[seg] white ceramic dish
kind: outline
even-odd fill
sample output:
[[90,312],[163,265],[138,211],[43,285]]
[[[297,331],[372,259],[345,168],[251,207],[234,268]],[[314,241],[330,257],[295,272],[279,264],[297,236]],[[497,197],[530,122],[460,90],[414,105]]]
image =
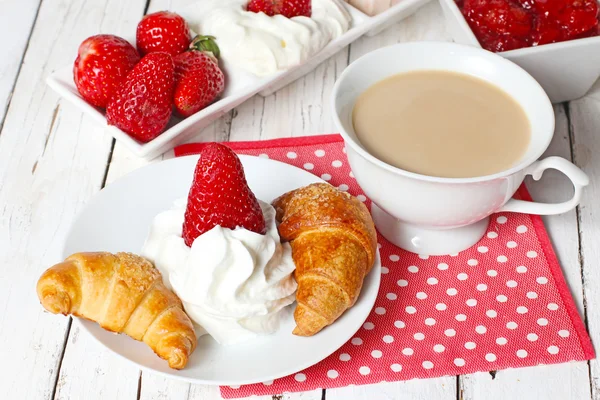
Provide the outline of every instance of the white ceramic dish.
[[[516,63],[528,72],[539,82],[546,92],[552,103],[556,103],[573,100],[584,96],[591,88],[600,75],[600,36],[594,37],[502,52],[498,54]],[[454,0],[439,0],[446,20],[447,28],[455,42],[472,46],[481,47],[479,43]]]
[[[83,328],[107,348],[144,369],[174,378],[201,384],[238,385],[268,381],[297,372],[322,360],[339,348],[357,331],[369,315],[377,296],[380,281],[381,265],[378,254],[375,266],[365,280],[361,294],[355,305],[333,324],[315,336],[307,338],[291,335],[294,324],[291,307],[278,332],[237,345],[224,347],[219,345],[209,336],[202,336],[186,368],[180,371],[172,370],[145,345],[124,335],[117,335],[104,330],[94,322],[79,320]],[[152,164],[131,173],[109,185],[91,200],[76,220],[66,240],[63,256],[82,251],[121,251],[140,252],[152,220],[156,214],[169,208],[174,200],[187,196],[193,173],[198,156],[189,156]],[[270,202],[283,193],[322,180],[305,171],[277,161],[240,155],[249,185],[258,198]]]
[[[257,93],[266,96],[306,74],[322,62],[364,34],[372,35],[409,16],[430,0],[403,0],[398,4],[377,16],[369,17],[347,3],[343,3],[352,17],[350,28],[346,33],[334,40],[304,63],[288,70],[266,77],[257,77],[241,69],[228,66],[224,66],[227,82],[226,90],[220,100],[195,114],[183,120],[173,117],[167,128],[160,136],[145,144],[137,141],[116,127],[107,125],[103,111],[87,103],[79,94],[73,81],[71,64],[51,74],[47,80],[48,85],[61,96],[99,123],[105,126],[108,133],[124,145],[137,156],[150,159],[184,142],[191,136]],[[185,17],[187,9],[195,6],[191,5],[181,10],[174,10]],[[131,38],[127,38],[132,43],[136,42]],[[73,54],[75,59],[75,48]]]

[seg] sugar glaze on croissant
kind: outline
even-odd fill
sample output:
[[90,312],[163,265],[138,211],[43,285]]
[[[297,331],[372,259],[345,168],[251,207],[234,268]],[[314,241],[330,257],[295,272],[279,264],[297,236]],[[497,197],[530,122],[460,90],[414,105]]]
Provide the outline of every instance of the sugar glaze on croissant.
[[96,253],[77,253],[45,271],[37,282],[37,293],[43,307],[53,313],[70,314],[98,322],[102,328],[118,333],[124,333],[137,340],[146,343],[160,357],[168,361],[170,368],[183,369],[196,346],[197,339],[191,321],[183,309],[180,299],[164,286],[160,272],[146,259],[130,253],[116,253],[98,252]]
[[332,323],[348,309],[354,305],[360,293],[364,279],[373,267],[377,246],[377,240],[375,228],[369,212],[365,205],[356,198],[325,183],[317,183],[286,193],[273,202],[279,223],[279,232],[282,238],[291,242],[292,254],[296,267],[295,275],[298,285],[296,297],[297,305],[294,316],[297,325],[293,333],[300,336],[311,336]]

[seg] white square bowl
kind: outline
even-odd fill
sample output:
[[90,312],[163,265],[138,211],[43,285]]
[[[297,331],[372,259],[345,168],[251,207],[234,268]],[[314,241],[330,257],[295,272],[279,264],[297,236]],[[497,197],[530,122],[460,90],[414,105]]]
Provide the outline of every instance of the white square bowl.
[[[540,83],[553,103],[557,103],[574,100],[585,95],[600,76],[600,36],[513,50],[497,53],[522,67]],[[439,0],[446,20],[447,28],[454,41],[458,43],[480,47],[481,46],[454,0]]]

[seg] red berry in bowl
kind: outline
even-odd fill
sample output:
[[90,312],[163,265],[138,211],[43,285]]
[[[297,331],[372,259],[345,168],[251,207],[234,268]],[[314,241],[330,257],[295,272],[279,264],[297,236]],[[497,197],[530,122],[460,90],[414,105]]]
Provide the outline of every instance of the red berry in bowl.
[[563,34],[560,25],[554,20],[547,17],[538,17],[535,28],[535,32],[532,38],[532,45],[540,45],[558,42],[563,40]]
[[480,16],[487,3],[487,0],[464,0],[462,7],[463,14],[468,17],[477,19],[477,15]]
[[558,14],[559,15],[565,7],[567,3],[567,0],[534,0],[533,4],[536,11],[538,15],[543,16],[550,17],[554,20]]
[[78,54],[73,67],[73,75],[75,84],[80,94],[86,101],[95,106],[104,108],[125,79],[128,73],[141,58],[135,48],[124,39],[114,35],[101,34],[90,37],[83,41],[79,47]]
[[298,16],[303,16],[310,17],[312,11],[311,0],[250,0],[247,6],[247,11],[258,13],[262,12],[269,16],[282,15],[288,18],[292,18]]
[[225,77],[218,64],[219,49],[214,41],[214,37],[198,35],[193,41],[190,50],[180,54],[174,58],[176,83],[174,97],[174,103],[177,113],[184,117],[192,115],[210,104],[223,92],[225,85]]
[[136,44],[141,56],[153,52],[166,52],[173,56],[181,53],[187,49],[191,40],[191,36],[187,22],[179,15],[175,13],[167,11],[159,11],[145,16],[138,24],[136,34]]
[[600,25],[598,25],[596,26],[590,30],[581,34],[577,37],[577,39],[598,36],[600,35]]
[[106,112],[107,121],[109,125],[114,125],[134,138],[145,143],[157,137],[165,128],[170,118],[172,111],[172,102],[174,86],[174,67],[172,57],[166,52],[154,52],[143,57],[140,61],[129,73],[121,88],[109,103]]
[[570,0],[569,3],[558,20],[565,32],[567,39],[573,39],[584,33],[589,31],[598,26],[598,6],[595,0]]
[[598,8],[597,0],[456,0],[457,5],[462,5],[461,10],[466,20],[483,48],[497,52],[506,51],[529,46],[534,46],[599,35]]
[[525,10],[530,10],[534,8],[535,4],[535,0],[517,0],[516,2],[519,6]]
[[485,49],[496,52],[500,52],[518,49],[529,46],[525,39],[509,35],[504,35],[496,37],[487,39]]
[[311,1],[313,0],[284,0],[281,9],[281,14],[289,18],[297,16],[303,16],[310,17],[312,12]]
[[532,20],[531,16],[524,10],[518,7],[512,6],[505,1],[493,1],[488,3],[483,12],[481,24],[485,25],[492,31],[497,34],[513,35],[522,37],[527,35],[531,32]]

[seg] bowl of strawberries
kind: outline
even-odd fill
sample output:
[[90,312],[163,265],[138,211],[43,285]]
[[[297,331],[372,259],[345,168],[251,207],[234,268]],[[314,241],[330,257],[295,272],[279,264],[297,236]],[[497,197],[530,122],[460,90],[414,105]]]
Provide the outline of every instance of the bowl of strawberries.
[[553,103],[574,100],[586,94],[600,76],[600,37],[597,0],[440,0],[449,31],[456,42],[480,47],[495,52],[519,65],[527,71],[541,84]]

